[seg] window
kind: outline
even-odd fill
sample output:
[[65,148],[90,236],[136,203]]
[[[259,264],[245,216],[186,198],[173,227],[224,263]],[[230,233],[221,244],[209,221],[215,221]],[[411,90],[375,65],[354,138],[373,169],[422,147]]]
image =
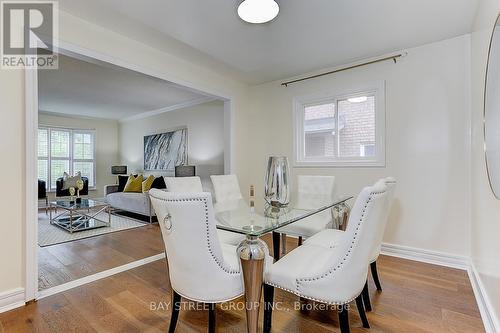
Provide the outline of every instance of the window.
[[46,182],[48,190],[55,190],[57,179],[63,176],[64,172],[72,175],[78,172],[89,179],[89,187],[95,187],[95,136],[93,130],[77,130],[58,128],[40,127],[38,130],[38,178]]
[[384,83],[382,82],[351,93],[329,94],[295,99],[295,166],[385,166],[385,118]]

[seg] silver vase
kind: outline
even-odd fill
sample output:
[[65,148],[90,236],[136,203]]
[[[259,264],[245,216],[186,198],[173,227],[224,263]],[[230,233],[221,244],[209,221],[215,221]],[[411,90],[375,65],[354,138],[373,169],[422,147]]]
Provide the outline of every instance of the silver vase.
[[286,207],[290,202],[290,183],[289,185],[290,175],[288,161],[287,157],[273,156],[269,158],[265,181],[265,199],[267,203],[274,207]]

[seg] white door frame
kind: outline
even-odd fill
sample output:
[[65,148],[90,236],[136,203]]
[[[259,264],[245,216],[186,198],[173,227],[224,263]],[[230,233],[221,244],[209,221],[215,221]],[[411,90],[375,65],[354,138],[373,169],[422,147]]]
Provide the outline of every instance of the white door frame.
[[[25,69],[25,76],[25,154],[26,179],[25,194],[25,302],[38,299],[38,217],[37,176],[37,148],[38,110],[38,74],[36,69]],[[224,100],[224,167],[227,174],[234,172],[234,108],[233,97],[206,87],[179,79],[169,74],[146,68],[102,53],[96,52],[67,42],[59,41],[56,52],[78,58],[79,57],[91,58],[171,82],[182,86],[192,91]]]

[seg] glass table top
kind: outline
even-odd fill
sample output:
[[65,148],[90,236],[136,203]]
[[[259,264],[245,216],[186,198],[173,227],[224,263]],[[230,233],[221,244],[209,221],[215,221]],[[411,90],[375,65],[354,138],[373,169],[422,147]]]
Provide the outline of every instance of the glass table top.
[[99,207],[106,206],[107,204],[106,202],[100,201],[94,199],[90,199],[82,198],[80,203],[76,203],[76,201],[68,199],[52,201],[51,204],[60,208],[69,209],[83,209]]
[[217,220],[217,228],[224,230],[257,237],[298,221],[342,205],[354,197],[350,196],[342,196],[333,200],[332,202],[315,209],[302,209],[294,208],[293,205],[283,208],[273,207],[265,203],[264,212],[260,213],[253,209],[243,200],[230,201],[222,204],[218,203],[214,205],[215,212],[215,216]]

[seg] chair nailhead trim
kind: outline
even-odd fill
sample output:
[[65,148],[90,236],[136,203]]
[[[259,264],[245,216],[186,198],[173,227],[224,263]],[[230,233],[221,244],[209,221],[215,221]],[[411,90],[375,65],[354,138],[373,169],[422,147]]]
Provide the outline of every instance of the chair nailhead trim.
[[319,299],[301,294],[300,292],[291,290],[275,284],[269,282],[265,282],[265,284],[278,288],[298,296],[306,299],[326,304],[331,305],[335,305],[339,306],[342,305],[347,304],[355,300],[362,292],[362,290],[361,290],[356,294],[359,295],[355,297],[344,302],[333,302],[325,300]]
[[226,266],[224,260],[219,258],[214,254],[211,243],[209,229],[210,231],[208,208],[208,202],[206,198],[177,199],[167,200],[168,199],[159,198],[151,195],[152,198],[162,201],[169,202],[194,202],[198,201],[204,203],[205,215],[206,234],[207,240],[207,244],[208,250],[211,256],[219,267],[225,272],[232,275],[240,274],[240,270],[234,270]]
[[332,274],[338,270],[342,269],[346,260],[351,256],[351,251],[355,244],[357,239],[357,235],[360,227],[362,223],[366,217],[366,211],[374,196],[377,196],[386,193],[386,191],[382,191],[380,192],[371,192],[368,198],[362,211],[362,214],[356,226],[353,240],[350,246],[345,255],[341,260],[337,266],[332,269],[321,275],[309,278],[296,279],[296,291],[294,291],[266,282],[268,284],[287,291],[304,298],[324,303],[336,305],[342,305],[350,302],[356,298],[354,298],[344,303],[332,303],[325,300],[315,299],[301,294],[300,289],[301,283],[306,282],[311,282],[319,280],[327,277]]

